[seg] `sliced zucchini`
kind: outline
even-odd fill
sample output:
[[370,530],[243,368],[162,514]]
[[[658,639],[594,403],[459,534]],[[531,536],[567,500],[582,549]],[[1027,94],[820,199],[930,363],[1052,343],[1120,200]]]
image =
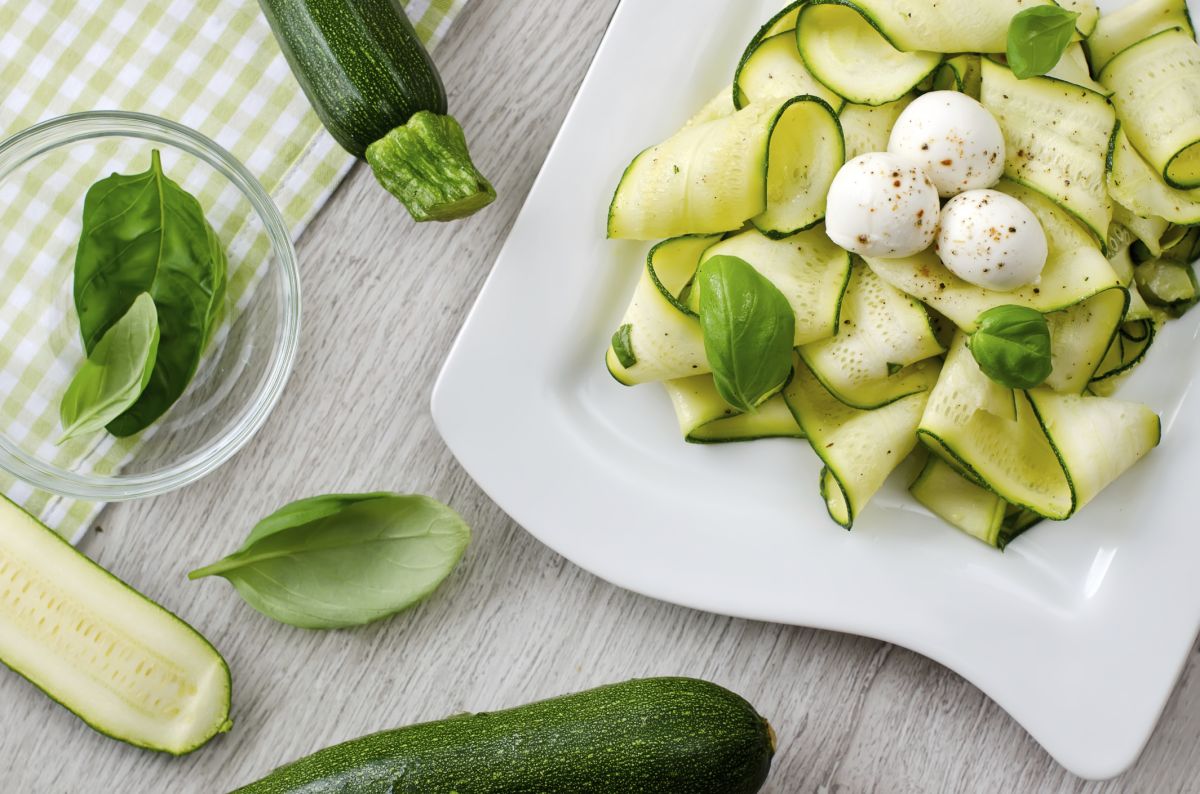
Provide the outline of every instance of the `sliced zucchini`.
[[1076,22],[1076,31],[1085,38],[1093,34],[1100,17],[1100,9],[1094,0],[1057,0],[1058,4],[1067,10],[1076,12],[1080,15]]
[[735,78],[734,96],[739,108],[754,102],[775,101],[801,95],[811,95],[819,97],[836,110],[840,110],[845,103],[844,99],[821,83],[811,74],[800,56],[794,32],[786,32],[763,40],[756,45],[739,66]]
[[909,94],[895,101],[876,106],[847,103],[841,110],[840,117],[846,148],[846,161],[867,153],[887,151],[891,132],[903,111],[915,98],[915,94]]
[[1116,120],[1114,110],[1103,95],[1047,76],[1018,80],[1009,68],[986,58],[982,64],[983,79],[981,101],[995,116],[1003,131],[1006,144],[1005,174],[1011,179],[1040,191],[1080,220],[1104,247],[1112,215],[1112,208],[1107,185],[1107,158]]
[[1187,189],[1200,187],[1200,47],[1189,30],[1173,28],[1156,34],[1129,47],[1112,58],[1099,75],[1099,81],[1113,91],[1111,99],[1131,144],[1172,188]]
[[[609,212],[608,233],[611,238],[650,240],[692,234],[719,233],[740,229],[747,220],[769,213],[765,223],[790,223],[798,217],[810,225],[824,216],[824,193],[845,156],[840,131],[833,109],[815,97],[795,97],[782,102],[751,105],[728,116],[682,129],[668,140],[639,154],[626,170],[615,193]],[[784,205],[770,207],[768,197],[803,188],[811,188],[813,194],[797,196],[787,193]]]
[[810,4],[801,10],[797,30],[799,51],[810,72],[822,83],[841,96],[857,104],[880,105],[897,100],[909,93],[936,68],[942,59],[941,54],[929,52],[903,52],[897,49],[863,16],[852,8],[836,4]]
[[1126,289],[1111,289],[1100,293],[1064,310],[1046,315],[1052,339],[1052,372],[1045,382],[1047,387],[1059,392],[1075,394],[1082,393],[1101,365],[1106,351],[1117,334],[1117,330],[1126,314],[1129,298]]
[[762,404],[754,413],[741,414],[726,403],[717,391],[712,376],[706,374],[663,383],[673,404],[685,440],[694,443],[711,443],[755,440],[779,437],[802,438],[803,434],[781,395],[775,395]]
[[909,488],[911,494],[923,506],[952,526],[992,546],[998,546],[1002,528],[1008,511],[1008,504],[996,494],[966,479],[940,457],[930,455],[924,467]]
[[100,733],[139,747],[180,755],[196,750],[219,733],[230,730],[230,672],[222,656],[196,631],[86,558],[49,529],[8,500],[0,497],[0,578],[4,583],[0,602],[0,660]]
[[938,340],[923,305],[886,283],[860,262],[853,267],[843,303],[838,334],[833,338],[801,346],[799,353],[814,374],[832,394],[847,405],[866,410],[876,408],[915,393],[927,385],[928,380],[921,368],[911,366],[946,352]]
[[[1170,222],[1159,216],[1148,214],[1144,216],[1134,214],[1118,202],[1114,207],[1113,222],[1128,229],[1136,239],[1129,248],[1131,259],[1136,250],[1147,255],[1139,258],[1157,257],[1163,253],[1162,242],[1170,227]],[[1149,173],[1161,183],[1161,177]]]
[[1186,0],[1133,0],[1135,1],[1111,13],[1104,14],[1099,20],[1086,42],[1093,73],[1099,74],[1114,56],[1131,46],[1157,33],[1174,28],[1182,28],[1194,35]]
[[[760,43],[766,39],[795,30],[800,9],[808,0],[793,0],[764,24],[752,38],[743,52],[735,74],[740,73],[745,63],[759,47]],[[735,75],[732,100],[739,109],[749,103],[748,99],[740,95]]]
[[1027,305],[1044,313],[1065,309],[1101,292],[1122,287],[1121,282],[1097,247],[1095,239],[1069,215],[1054,203],[1038,192],[1004,180],[996,188],[1020,200],[1035,213],[1047,234],[1049,257],[1040,284],[1002,293],[977,287],[958,278],[945,267],[932,249],[905,259],[866,259],[867,263],[880,277],[900,290],[921,300],[969,333],[975,330],[977,319],[982,312],[1003,304]]
[[1111,344],[1110,348],[1093,378],[1089,388],[1094,392],[1097,383],[1118,377],[1132,370],[1144,360],[1155,338],[1156,331],[1154,322],[1149,318],[1125,322]]
[[905,51],[927,51],[945,53],[1005,53],[1007,46],[1009,25],[1016,14],[1032,6],[1055,4],[1053,0],[940,0],[932,3],[928,0],[810,0],[811,3],[836,3],[855,9],[879,31],[898,49]]
[[[1157,256],[1162,250],[1154,251],[1168,222],[1187,225],[1200,224],[1200,190],[1181,190],[1167,185],[1160,174],[1153,169],[1134,148],[1123,129],[1118,130],[1111,157],[1110,172],[1108,176],[1109,191],[1114,201],[1140,219],[1156,218],[1162,225],[1158,238],[1149,239],[1142,233],[1137,234],[1151,249],[1152,255]],[[1123,223],[1137,233],[1134,222],[1115,216],[1114,220]]]
[[626,385],[675,379],[711,371],[705,353],[701,328],[697,315],[677,298],[694,276],[702,253],[719,239],[716,235],[677,238],[660,243],[651,250],[633,296],[606,356],[608,369],[615,379]]
[[1191,265],[1166,259],[1153,259],[1135,266],[1134,277],[1139,291],[1149,305],[1164,309],[1173,317],[1181,316],[1194,307],[1200,298],[1200,289],[1194,269]]
[[[915,432],[928,396],[928,388],[873,411],[862,411],[845,405],[825,389],[804,362],[797,358],[795,375],[784,391],[784,397],[815,452],[825,464],[821,477],[821,491],[832,519],[849,530],[870,500],[900,463],[911,453],[916,444]],[[937,367],[926,371],[929,388],[937,381]]]
[[763,233],[777,240],[814,227],[824,219],[826,212],[826,196],[835,177],[845,162],[844,138],[837,114],[832,107],[818,97],[805,96],[794,99],[787,113],[788,123],[797,135],[774,135],[770,140],[766,211],[751,220],[753,225]]
[[1068,47],[1058,63],[1046,76],[1091,90],[1106,97],[1111,95],[1111,91],[1093,79],[1082,43],[1073,42]]
[[942,62],[933,74],[933,80],[931,86],[932,90],[951,90],[966,94],[978,100],[980,96],[982,76],[981,72],[980,55],[966,54],[949,58]]
[[[831,242],[825,234],[822,226],[781,240],[770,239],[754,229],[718,242],[704,253],[704,260],[720,255],[736,256],[746,261],[780,290],[788,300],[796,314],[796,345],[802,345],[832,337],[838,332],[844,294],[850,277],[851,263],[849,254]],[[693,292],[692,309],[696,308],[696,296]]]
[[730,88],[724,88],[710,100],[692,117],[685,124],[684,129],[697,126],[728,117],[736,111],[731,99]]

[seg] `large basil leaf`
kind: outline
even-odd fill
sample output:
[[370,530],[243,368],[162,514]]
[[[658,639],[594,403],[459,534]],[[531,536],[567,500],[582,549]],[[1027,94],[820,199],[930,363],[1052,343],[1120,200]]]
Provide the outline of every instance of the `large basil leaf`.
[[1014,16],[1009,27],[1006,56],[1009,67],[1020,80],[1047,74],[1058,64],[1074,36],[1079,13],[1068,11],[1056,5],[1042,5],[1029,8]]
[[700,291],[700,319],[706,356],[712,368],[717,391],[726,402],[744,412],[752,411],[784,385],[791,372],[795,329],[795,314],[785,296],[746,261],[732,256],[716,256],[701,264],[697,279]]
[[1044,315],[1029,307],[1017,305],[1001,305],[985,312],[978,317],[979,328],[970,338],[969,347],[981,370],[992,380],[1008,388],[1028,390],[1041,385],[1053,371],[1051,336],[1048,323]]
[[139,294],[150,293],[159,312],[160,345],[150,380],[140,398],[107,426],[114,435],[127,436],[139,432],[158,418],[181,396],[195,373],[223,300],[227,266],[226,256],[198,201],[163,173],[158,150],[153,152],[148,171],[133,175],[115,174],[92,185],[85,198],[82,233],[75,263],[74,296],[86,352],[90,356],[108,329],[127,313]]
[[470,540],[470,530],[455,511],[423,495],[375,494],[322,496],[290,504],[263,520],[252,530],[243,548],[219,562],[189,573],[191,579],[215,575],[225,577],[251,606],[275,620],[302,628],[327,629],[360,625],[382,619],[412,606],[433,592],[458,563]]
[[148,383],[154,366],[160,338],[157,313],[152,297],[147,293],[142,293],[136,298],[128,312],[104,334],[67,389],[60,406],[60,417],[64,430],[60,443],[75,437],[99,431],[136,402]]

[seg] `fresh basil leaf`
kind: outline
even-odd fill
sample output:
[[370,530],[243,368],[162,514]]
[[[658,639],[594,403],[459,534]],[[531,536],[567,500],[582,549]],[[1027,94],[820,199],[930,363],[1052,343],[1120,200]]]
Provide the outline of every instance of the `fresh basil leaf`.
[[731,406],[744,412],[752,411],[784,385],[791,372],[795,330],[795,314],[784,295],[746,261],[733,256],[716,256],[703,263],[698,272],[700,318],[706,355],[712,369],[717,391]]
[[288,505],[257,524],[240,550],[212,565],[190,572],[189,579],[218,575],[227,579],[253,608],[278,621],[301,628],[328,629],[361,625],[387,617],[414,605],[430,594],[454,569],[470,541],[470,531],[457,512],[425,496],[381,493],[316,497]]
[[1040,5],[1025,10],[1015,15],[1010,23],[1007,45],[1007,58],[1009,67],[1020,80],[1047,74],[1057,65],[1073,38],[1079,13],[1068,11],[1056,5]]
[[983,372],[994,381],[1009,388],[1030,390],[1043,383],[1052,372],[1051,337],[1047,321],[1043,315],[1032,308],[1014,305],[1003,305],[984,312],[978,319],[979,328],[970,338],[970,350]]
[[632,349],[631,333],[632,327],[629,323],[621,326],[612,338],[612,346],[615,353],[620,364],[627,369],[637,364],[637,358]]
[[85,349],[90,356],[107,330],[128,312],[137,295],[149,293],[157,306],[161,339],[158,354],[149,383],[137,401],[107,426],[114,435],[129,436],[141,431],[162,415],[180,397],[194,375],[221,308],[228,262],[217,235],[206,220],[199,202],[163,173],[158,150],[152,153],[150,170],[136,175],[113,174],[92,186],[85,197],[82,232],[75,263],[74,294]]
[[98,431],[136,402],[146,387],[154,367],[159,343],[159,329],[157,313],[153,300],[148,293],[143,293],[136,298],[128,312],[104,334],[67,389],[60,407],[60,417],[64,432],[58,443]]

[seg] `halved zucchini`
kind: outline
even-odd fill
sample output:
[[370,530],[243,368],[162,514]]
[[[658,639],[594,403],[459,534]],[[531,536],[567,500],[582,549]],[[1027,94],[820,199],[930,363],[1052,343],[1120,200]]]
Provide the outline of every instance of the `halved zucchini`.
[[775,101],[801,95],[811,95],[819,97],[836,110],[841,109],[845,102],[843,98],[825,86],[811,74],[800,56],[794,32],[789,31],[763,40],[750,51],[739,66],[735,78],[734,95],[739,108],[753,102]]
[[910,92],[936,68],[943,58],[938,52],[903,52],[895,48],[868,20],[852,8],[836,4],[809,4],[801,10],[797,28],[799,52],[812,75],[836,93],[857,104],[880,105],[897,100]]
[[1182,28],[1194,35],[1186,0],[1137,0],[1113,12],[1105,14],[1100,18],[1086,43],[1093,74],[1099,74],[1114,56],[1131,46],[1157,33],[1174,28]]
[[1112,208],[1107,186],[1107,158],[1116,122],[1114,110],[1102,94],[1059,80],[1042,76],[1019,81],[1008,67],[986,58],[982,64],[983,77],[981,101],[996,118],[1003,130],[1006,146],[1005,175],[1015,181],[1040,191],[1080,220],[1104,247],[1112,215]]
[[[843,143],[835,112],[817,97],[803,96],[776,103],[755,104],[717,120],[686,127],[666,141],[639,154],[627,168],[617,188],[609,212],[608,233],[611,238],[650,240],[692,234],[721,233],[739,229],[747,220],[758,219],[770,231],[793,231],[824,217],[826,189],[844,160]],[[771,205],[772,197],[783,203]]]
[[671,399],[685,440],[692,443],[712,443],[746,441],[780,437],[803,438],[803,433],[780,394],[771,397],[753,413],[740,413],[727,404],[717,391],[712,375],[707,374],[663,383]]
[[[851,263],[849,254],[831,242],[825,234],[822,226],[781,240],[771,239],[753,229],[721,241],[705,251],[703,260],[722,255],[735,256],[748,262],[764,277],[775,285],[789,301],[795,313],[796,346],[833,337],[838,331],[844,294],[850,277]],[[695,311],[697,295],[693,292],[691,307]]]
[[853,268],[842,305],[841,322],[836,337],[799,347],[799,354],[829,392],[847,405],[867,410],[879,407],[917,392],[928,385],[928,380],[921,368],[911,366],[943,354],[945,350],[938,341],[925,308],[918,302],[886,283],[860,262]]
[[100,733],[136,746],[177,755],[189,753],[232,726],[229,716],[231,684],[229,669],[220,654],[190,626],[105,571],[12,502],[0,498],[0,660]]
[[[1160,218],[1163,222],[1164,232],[1166,222],[1188,225],[1200,224],[1200,190],[1181,190],[1167,185],[1160,174],[1146,162],[1134,148],[1122,127],[1118,132],[1112,153],[1108,184],[1112,198],[1131,213],[1142,218]],[[1139,238],[1151,245],[1140,233]],[[1157,246],[1159,241],[1154,238],[1153,246]],[[1158,256],[1152,246],[1151,253]]]
[[[825,465],[821,475],[821,491],[832,519],[847,529],[851,527],[866,505],[895,469],[916,446],[915,432],[928,396],[926,389],[872,411],[863,411],[847,406],[827,391],[803,361],[797,359],[794,378],[784,391],[784,397],[813,448]],[[937,367],[926,371],[929,388],[937,381]]]
[[840,117],[846,148],[846,161],[851,160],[863,154],[874,152],[882,152],[887,150],[891,132],[903,111],[915,98],[915,94],[908,94],[896,101],[876,106],[847,103],[841,110]]
[[1111,99],[1131,144],[1171,187],[1186,189],[1200,187],[1200,47],[1189,30],[1173,28],[1156,34],[1129,47],[1112,58],[1099,75],[1099,81],[1113,91]]
[[633,296],[606,356],[607,367],[614,378],[625,385],[675,379],[711,371],[704,348],[702,333],[697,315],[679,300],[679,295],[694,276],[703,252],[718,240],[718,236],[694,236],[667,240],[651,249]]

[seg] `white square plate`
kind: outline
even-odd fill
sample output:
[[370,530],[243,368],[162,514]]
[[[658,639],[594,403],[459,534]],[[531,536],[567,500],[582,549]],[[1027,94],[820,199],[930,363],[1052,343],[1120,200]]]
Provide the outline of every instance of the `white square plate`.
[[830,522],[818,493],[819,464],[805,442],[782,440],[711,447],[683,444],[668,399],[658,388],[622,388],[606,372],[602,357],[637,277],[648,245],[605,240],[606,205],[625,165],[641,149],[668,136],[729,79],[743,45],[782,0],[624,0],[516,225],[448,360],[433,395],[433,414],[441,435],[469,473],[506,512],[554,550],[609,582],[653,597],[717,613],[861,634],[908,647],[951,667],[996,700],[1068,769],[1089,779],[1114,776],[1132,764],[1148,739],[1200,625],[1200,591],[1195,570],[1200,551],[1196,501],[1200,398],[1192,388],[1199,358],[1197,312],[1167,330],[1121,396],[1147,402],[1164,415],[1163,446],[1070,522],[1041,525],[1001,554],[943,525],[912,502],[900,477],[894,478],[848,534]]

